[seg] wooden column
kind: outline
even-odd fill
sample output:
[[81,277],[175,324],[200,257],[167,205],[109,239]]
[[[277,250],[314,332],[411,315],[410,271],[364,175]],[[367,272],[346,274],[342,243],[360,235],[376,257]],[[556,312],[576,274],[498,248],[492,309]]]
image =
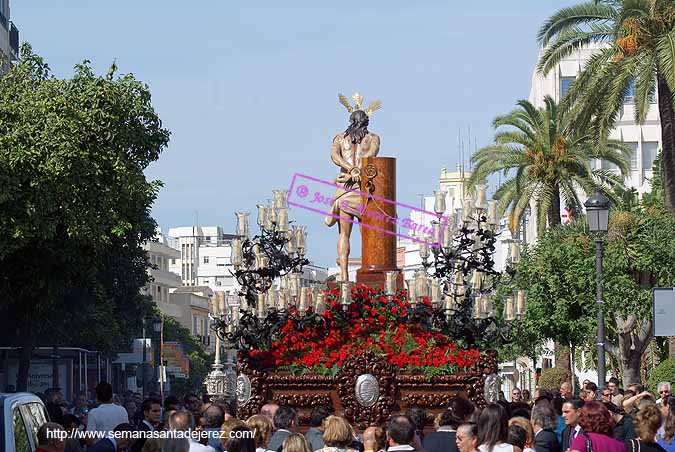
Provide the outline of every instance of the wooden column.
[[[363,212],[361,220],[362,252],[361,268],[357,270],[356,283],[374,286],[384,285],[385,279],[384,272],[398,270],[396,259],[397,255],[396,250],[397,238],[395,234],[397,226],[393,220],[397,217],[396,206],[396,159],[391,157],[370,157],[362,159],[361,172],[361,191],[373,195],[373,199],[362,199],[363,205],[367,206]],[[399,288],[403,288],[403,276],[400,272],[396,280]]]

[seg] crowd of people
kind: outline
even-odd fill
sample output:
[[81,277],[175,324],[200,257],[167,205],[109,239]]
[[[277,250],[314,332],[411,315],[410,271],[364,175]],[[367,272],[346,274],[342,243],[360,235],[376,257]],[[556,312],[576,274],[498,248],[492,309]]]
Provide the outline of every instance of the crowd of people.
[[[532,398],[526,390],[513,389],[510,402],[504,398],[481,409],[463,397],[452,398],[445,409],[434,417],[417,405],[404,412],[392,415],[388,422],[358,431],[344,417],[325,406],[314,407],[309,418],[309,428],[301,431],[297,410],[292,407],[268,403],[261,407],[260,413],[244,419],[238,419],[230,403],[205,401],[190,393],[182,399],[170,396],[162,401],[154,394],[140,402],[136,394],[127,394],[120,400],[115,398],[110,384],[102,382],[96,388],[97,407],[90,409],[86,399],[78,396],[71,407],[66,408],[55,393],[45,394],[51,421],[40,428],[37,434],[41,452],[110,452],[121,451],[142,452],[472,452],[675,452],[675,398],[671,394],[671,384],[664,382],[658,385],[658,397],[637,384],[622,390],[617,380],[613,379],[600,394],[594,382],[586,381],[580,391],[575,391],[571,382],[564,382],[557,391],[537,390]],[[71,432],[75,430],[106,432],[103,438],[48,438],[47,431],[58,429]],[[141,435],[115,436],[109,432],[138,432],[187,432],[186,437]]]

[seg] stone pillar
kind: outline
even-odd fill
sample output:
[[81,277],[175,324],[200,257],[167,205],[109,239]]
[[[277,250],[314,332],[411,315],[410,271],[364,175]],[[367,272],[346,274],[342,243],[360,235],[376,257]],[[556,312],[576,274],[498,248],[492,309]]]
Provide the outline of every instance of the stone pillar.
[[[397,217],[396,206],[396,159],[391,157],[371,157],[362,159],[361,172],[361,192],[372,195],[373,199],[362,199],[362,203],[366,206],[361,218],[362,254],[361,268],[357,270],[356,283],[374,286],[384,285],[385,277],[383,272],[398,270],[396,259],[397,254],[396,250],[397,238],[395,234],[397,227],[393,220]],[[400,272],[397,279],[397,288],[403,288],[403,276]]]

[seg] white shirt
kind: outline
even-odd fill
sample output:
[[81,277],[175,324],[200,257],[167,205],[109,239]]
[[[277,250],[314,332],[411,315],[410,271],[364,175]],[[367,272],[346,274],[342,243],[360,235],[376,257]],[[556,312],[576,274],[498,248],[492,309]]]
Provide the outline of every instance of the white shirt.
[[189,438],[190,447],[189,452],[215,452],[214,448],[210,446],[206,446],[201,444],[197,442],[193,439]]
[[127,412],[123,407],[110,403],[102,404],[88,413],[87,422],[87,431],[110,432],[120,424],[129,422]]
[[[505,443],[500,443],[502,444],[497,444],[492,448],[492,452],[513,452],[514,450],[513,445]],[[489,451],[488,446],[486,445],[479,445],[478,450],[482,452],[486,452]]]
[[146,420],[144,419],[142,422],[150,428],[150,431],[155,431],[155,427]]
[[398,451],[402,452],[407,451],[412,451],[415,449],[410,445],[405,444],[407,445],[404,445],[392,446],[387,449],[388,452],[391,451],[395,452]]

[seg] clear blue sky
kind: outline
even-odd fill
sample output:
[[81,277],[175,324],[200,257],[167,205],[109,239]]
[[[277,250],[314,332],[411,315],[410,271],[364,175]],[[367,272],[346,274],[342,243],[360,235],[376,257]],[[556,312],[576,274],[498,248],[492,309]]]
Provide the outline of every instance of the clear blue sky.
[[[165,183],[152,213],[165,231],[171,226],[190,225],[197,219],[201,225],[223,225],[229,233],[234,230],[234,210],[249,210],[255,218],[255,204],[271,197],[272,188],[287,188],[295,171],[331,180],[337,172],[329,157],[331,138],[346,127],[347,113],[337,102],[337,93],[361,92],[368,100],[381,99],[384,107],[372,117],[370,129],[382,137],[381,155],[398,157],[398,201],[418,205],[420,193],[430,194],[436,188],[441,167],[454,168],[460,159],[457,144],[458,128],[466,139],[468,124],[480,147],[492,141],[491,119],[511,109],[517,99],[527,98],[538,49],[534,35],[541,22],[554,11],[577,1],[493,0],[478,2],[432,1],[250,1],[98,0],[11,0],[11,19],[19,26],[22,41],[29,41],[60,78],[71,75],[74,64],[89,58],[97,71],[104,73],[114,59],[121,72],[130,72],[150,86],[156,110],[172,134],[169,147],[146,174]],[[291,217],[308,226],[310,257],[323,266],[334,265],[336,230],[325,228],[319,215],[294,209]]]

